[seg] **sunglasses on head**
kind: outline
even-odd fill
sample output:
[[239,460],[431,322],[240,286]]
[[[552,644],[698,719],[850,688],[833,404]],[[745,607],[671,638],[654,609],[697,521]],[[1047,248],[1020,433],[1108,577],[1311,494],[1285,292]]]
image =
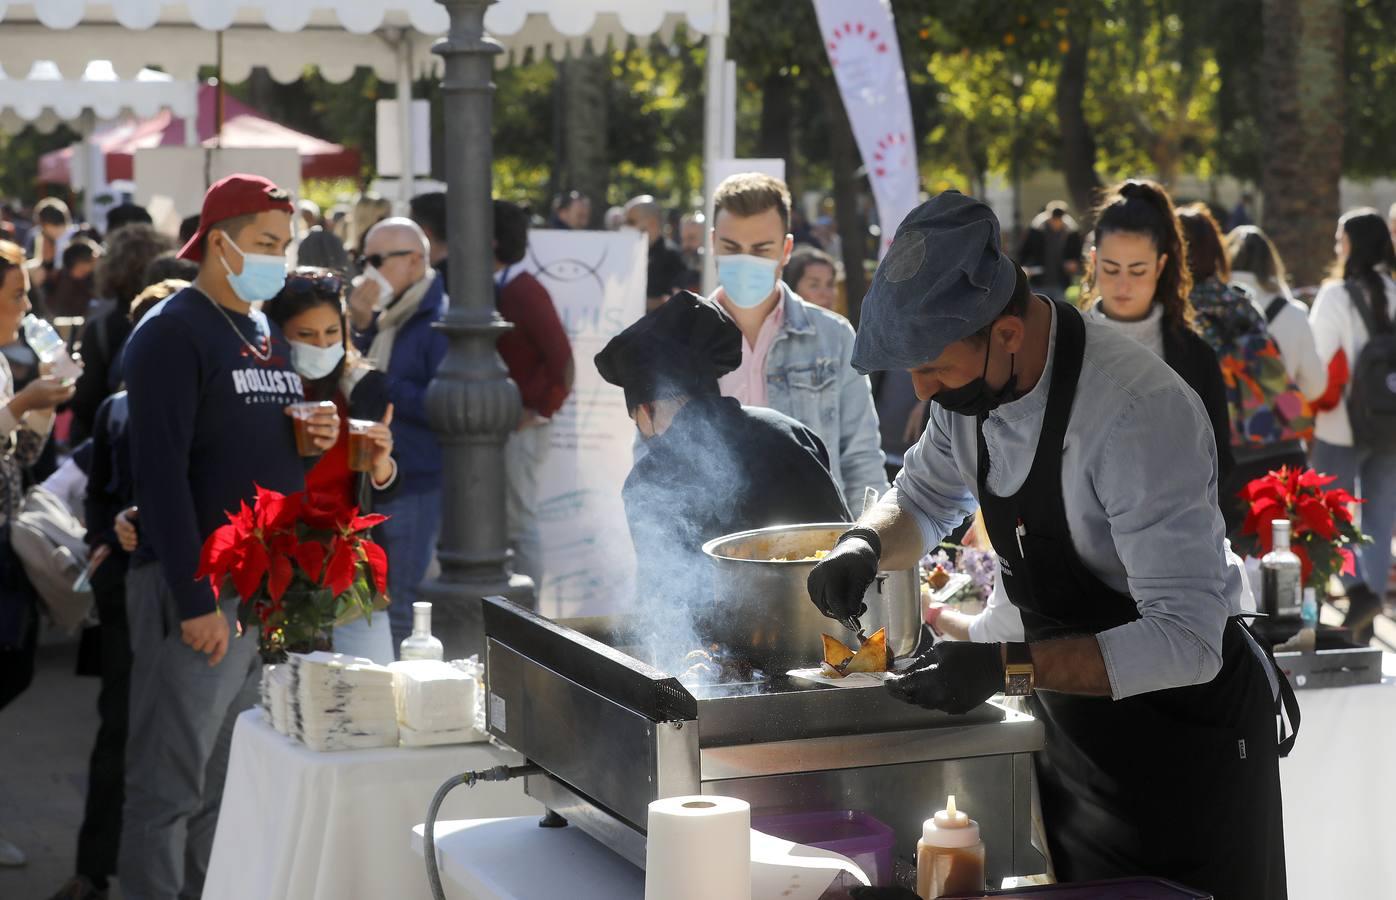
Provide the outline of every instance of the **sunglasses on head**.
[[397,257],[410,255],[418,251],[410,250],[397,250],[379,254],[380,253],[361,255],[357,258],[356,262],[360,269],[367,265],[371,265],[376,269],[380,269],[385,261]]
[[297,294],[310,293],[333,297],[341,296],[345,282],[339,275],[332,273],[327,273],[315,275],[291,273],[287,278],[285,288],[288,292]]

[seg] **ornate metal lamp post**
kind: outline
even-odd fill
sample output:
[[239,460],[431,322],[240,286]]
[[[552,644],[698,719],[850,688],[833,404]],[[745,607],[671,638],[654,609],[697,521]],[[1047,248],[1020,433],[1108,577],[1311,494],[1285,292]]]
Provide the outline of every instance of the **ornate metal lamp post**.
[[499,594],[533,606],[533,587],[530,579],[512,573],[506,526],[504,445],[521,412],[520,396],[496,352],[496,339],[511,327],[495,311],[493,283],[492,141],[493,59],[503,48],[484,34],[483,17],[492,0],[438,0],[449,10],[450,30],[432,49],[445,59],[444,92],[448,188],[449,308],[439,326],[449,337],[450,349],[427,394],[428,415],[444,449],[443,514],[438,550],[442,574],[423,588],[423,597],[434,604],[433,627],[445,645],[448,660],[484,651],[480,597]]

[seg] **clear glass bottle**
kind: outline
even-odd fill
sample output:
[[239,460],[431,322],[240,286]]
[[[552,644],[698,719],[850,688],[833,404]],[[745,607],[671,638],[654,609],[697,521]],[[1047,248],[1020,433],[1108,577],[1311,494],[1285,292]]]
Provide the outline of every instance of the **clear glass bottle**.
[[410,660],[427,659],[440,661],[444,659],[444,648],[442,642],[431,634],[431,619],[432,603],[419,601],[413,603],[413,633],[401,642],[399,656],[400,660]]
[[1261,611],[1271,616],[1297,618],[1301,615],[1301,561],[1290,549],[1291,523],[1286,519],[1276,519],[1271,522],[1272,532],[1272,550],[1263,557],[1261,563],[1262,597]]

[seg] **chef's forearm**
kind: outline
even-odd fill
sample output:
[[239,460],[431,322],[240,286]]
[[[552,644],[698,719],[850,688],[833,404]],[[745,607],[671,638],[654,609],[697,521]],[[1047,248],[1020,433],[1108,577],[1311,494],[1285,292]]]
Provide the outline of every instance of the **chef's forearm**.
[[1037,689],[1070,694],[1093,696],[1111,696],[1111,686],[1104,659],[1097,638],[1088,636],[1031,643],[1030,649],[1034,665]]
[[859,526],[874,529],[880,538],[882,550],[879,566],[882,571],[893,571],[911,568],[917,564],[924,552],[924,539],[920,526],[914,516],[894,502],[883,501],[877,504],[859,520]]

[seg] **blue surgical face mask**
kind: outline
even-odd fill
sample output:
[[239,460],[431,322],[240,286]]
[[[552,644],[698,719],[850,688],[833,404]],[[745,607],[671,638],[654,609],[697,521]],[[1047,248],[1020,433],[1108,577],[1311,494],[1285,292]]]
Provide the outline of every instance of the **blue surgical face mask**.
[[716,263],[718,279],[727,298],[738,307],[748,309],[757,307],[769,297],[776,285],[777,260],[742,254],[740,255],[716,255]]
[[329,376],[344,357],[345,349],[341,342],[326,347],[295,341],[289,343],[292,367],[305,379],[314,381]]
[[286,260],[284,256],[277,256],[247,253],[237,246],[225,232],[221,232],[228,245],[233,247],[243,259],[242,273],[234,274],[225,257],[219,257],[227,273],[230,287],[241,300],[249,304],[269,300],[280,292],[286,281]]

